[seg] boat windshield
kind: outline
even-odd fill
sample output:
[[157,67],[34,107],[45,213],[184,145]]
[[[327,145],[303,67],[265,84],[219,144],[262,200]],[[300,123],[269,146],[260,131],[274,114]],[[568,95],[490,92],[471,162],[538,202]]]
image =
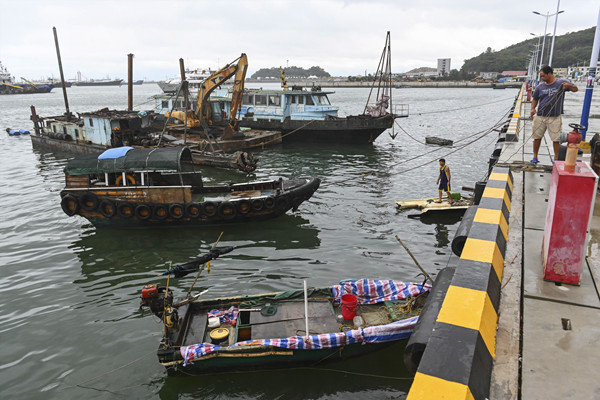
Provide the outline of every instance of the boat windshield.
[[328,99],[327,95],[316,95],[315,98],[318,106],[319,105],[330,105],[329,99]]

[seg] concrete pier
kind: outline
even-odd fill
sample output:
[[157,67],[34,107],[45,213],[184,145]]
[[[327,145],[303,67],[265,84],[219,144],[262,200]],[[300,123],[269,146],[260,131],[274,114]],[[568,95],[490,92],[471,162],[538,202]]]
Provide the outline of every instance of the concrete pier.
[[[519,93],[510,116],[497,144],[501,150],[497,160],[491,156],[490,163],[496,162],[490,172],[474,222],[466,241],[473,247],[462,253],[453,279],[443,302],[408,395],[408,399],[600,399],[600,381],[596,378],[600,367],[600,246],[600,199],[596,199],[590,226],[580,285],[568,285],[544,280],[542,249],[554,159],[552,143],[546,133],[538,156],[539,164],[533,164],[531,106],[523,86]],[[569,123],[579,123],[585,90],[566,94],[562,132],[570,132]],[[587,137],[588,142],[600,129],[600,93],[596,93],[591,109]],[[590,165],[590,155],[588,150],[577,160]]]
[[[552,143],[546,133],[538,156],[541,163],[536,165],[529,163],[533,156],[531,135],[533,121],[529,118],[531,104],[523,99],[520,103],[516,142],[506,142],[497,165],[510,168],[514,179],[512,208],[510,219],[496,341],[496,355],[493,365],[489,399],[563,399],[568,398],[587,399],[600,398],[600,381],[597,374],[600,369],[600,301],[598,286],[600,279],[600,200],[597,195],[590,228],[590,235],[580,286],[561,284],[544,280],[542,257],[542,240],[545,224],[554,155]],[[582,86],[577,94],[566,92],[562,132],[570,132],[569,123],[579,123],[585,90]],[[589,127],[586,140],[590,140],[596,132],[600,132],[600,94],[597,87],[590,113]],[[589,164],[589,154],[584,154],[577,159]]]

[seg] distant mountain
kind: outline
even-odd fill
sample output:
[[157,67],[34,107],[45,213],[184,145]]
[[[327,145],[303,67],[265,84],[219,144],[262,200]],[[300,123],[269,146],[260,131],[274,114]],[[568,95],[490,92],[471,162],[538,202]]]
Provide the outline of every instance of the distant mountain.
[[[318,66],[314,66],[307,69],[300,67],[293,66],[284,68],[284,74],[286,78],[307,78],[310,76],[315,76],[319,78],[330,77],[331,75],[320,67]],[[274,78],[279,79],[281,75],[280,74],[280,67],[273,67],[271,68],[262,68],[257,71],[251,75],[250,79],[265,78]]]
[[421,67],[410,70],[406,73],[409,74],[426,73],[431,72],[437,72],[437,68],[427,67]]
[[[539,39],[533,36],[531,39],[510,46],[499,51],[495,51],[488,47],[486,51],[475,57],[464,61],[461,72],[466,73],[491,72],[501,72],[507,70],[526,70],[528,66],[528,59],[530,52],[534,51]],[[589,64],[595,32],[595,27],[579,31],[570,33],[559,36],[556,36],[553,54],[552,66],[558,68],[562,68],[579,63]],[[544,49],[544,65],[548,62],[552,38],[551,35],[546,38]]]

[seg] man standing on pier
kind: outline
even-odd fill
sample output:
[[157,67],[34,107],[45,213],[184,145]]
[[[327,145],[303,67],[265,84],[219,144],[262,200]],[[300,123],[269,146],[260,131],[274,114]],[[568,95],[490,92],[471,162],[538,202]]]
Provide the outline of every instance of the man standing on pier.
[[541,68],[540,73],[540,77],[543,82],[536,87],[533,96],[533,100],[531,104],[531,116],[535,116],[533,123],[533,156],[532,163],[538,163],[538,154],[542,139],[547,129],[553,142],[554,154],[555,160],[558,156],[560,145],[559,138],[562,128],[562,121],[561,114],[563,113],[564,91],[578,92],[578,87],[565,79],[557,79],[553,73],[553,69],[547,65]]
[[438,184],[439,194],[439,200],[434,201],[437,203],[442,203],[442,191],[446,192],[448,196],[448,201],[451,206],[453,202],[450,190],[450,186],[451,176],[449,167],[445,163],[445,159],[439,159],[440,171],[436,184]]

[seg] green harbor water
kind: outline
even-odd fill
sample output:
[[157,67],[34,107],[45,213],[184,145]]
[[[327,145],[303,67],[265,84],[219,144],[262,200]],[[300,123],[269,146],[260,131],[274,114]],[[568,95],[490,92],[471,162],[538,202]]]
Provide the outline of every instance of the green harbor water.
[[[33,149],[29,136],[12,137],[4,133],[5,128],[32,130],[29,106],[34,105],[42,117],[64,113],[62,91],[56,88],[49,94],[0,96],[0,198],[1,204],[0,239],[0,397],[7,399],[328,399],[403,398],[413,380],[403,365],[401,344],[352,360],[296,369],[169,377],[157,361],[156,350],[162,335],[160,320],[138,310],[141,288],[148,283],[165,283],[158,275],[172,263],[181,263],[207,251],[223,232],[220,245],[236,245],[236,250],[211,263],[211,274],[202,274],[195,289],[208,291],[201,298],[257,293],[302,288],[304,279],[309,286],[326,286],[350,278],[393,279],[422,282],[419,269],[394,237],[398,235],[430,274],[456,261],[449,247],[460,221],[460,213],[421,220],[407,217],[417,211],[397,211],[394,201],[437,196],[438,158],[445,157],[452,173],[453,192],[469,193],[460,189],[486,177],[489,160],[499,133],[487,131],[505,120],[519,90],[465,89],[393,89],[393,104],[409,104],[410,117],[398,120],[395,140],[386,131],[371,145],[322,145],[309,143],[279,146],[252,151],[259,160],[259,168],[249,176],[237,171],[205,168],[206,180],[222,182],[311,175],[323,179],[319,190],[296,211],[272,220],[250,224],[178,229],[96,229],[81,217],[69,217],[61,211],[59,193],[64,185],[63,168],[69,156]],[[87,112],[103,108],[126,109],[127,87],[73,87],[68,89],[71,112]],[[332,103],[340,107],[340,115],[362,113],[370,90],[363,88],[339,88],[329,96]],[[154,108],[148,97],[161,91],[154,83],[134,87],[136,111]],[[439,147],[423,144],[427,135],[455,140],[454,147]],[[170,282],[181,295],[194,279],[194,275]]]

